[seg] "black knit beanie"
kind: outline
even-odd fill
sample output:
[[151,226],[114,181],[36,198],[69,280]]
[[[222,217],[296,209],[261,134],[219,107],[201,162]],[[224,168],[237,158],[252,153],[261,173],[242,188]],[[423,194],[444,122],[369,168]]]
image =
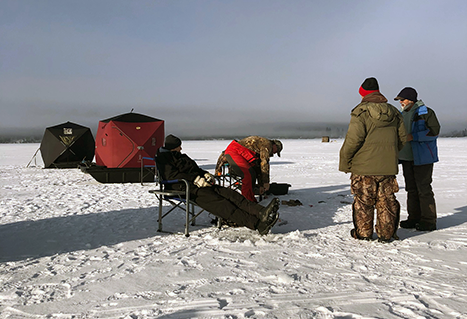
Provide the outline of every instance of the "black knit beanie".
[[361,86],[362,86],[362,88],[368,91],[371,90],[379,90],[379,86],[376,78],[372,77],[366,79],[365,80]]
[[376,78],[372,77],[366,79],[365,80],[362,84],[359,90],[359,92],[361,96],[365,96],[373,92],[379,91],[379,86],[377,81]]
[[165,138],[165,141],[164,148],[170,150],[174,149],[180,146],[182,143],[181,139],[171,134]]

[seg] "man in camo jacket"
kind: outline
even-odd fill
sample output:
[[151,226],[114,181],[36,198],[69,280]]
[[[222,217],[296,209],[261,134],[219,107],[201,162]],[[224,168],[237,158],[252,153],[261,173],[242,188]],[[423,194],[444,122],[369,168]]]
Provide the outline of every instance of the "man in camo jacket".
[[278,140],[272,140],[258,136],[250,136],[239,140],[235,140],[230,143],[224,152],[220,155],[216,166],[215,173],[217,176],[221,175],[222,167],[224,163],[228,162],[233,173],[242,178],[242,194],[250,201],[256,202],[255,195],[253,189],[256,179],[258,179],[259,191],[261,195],[270,188],[270,170],[269,159],[276,153],[279,157],[283,147],[282,143]]
[[373,237],[374,209],[377,213],[375,230],[379,241],[388,242],[393,238],[397,238],[396,234],[400,216],[400,205],[396,198],[395,194],[399,189],[395,175],[398,173],[398,154],[406,141],[406,133],[402,116],[395,106],[387,103],[387,99],[380,93],[378,83],[375,78],[367,78],[360,87],[359,92],[363,100],[352,110],[350,122],[346,137],[340,151],[339,170],[347,173],[351,171],[351,190],[354,195],[354,201],[352,207],[354,228],[351,232],[352,238],[369,240]]

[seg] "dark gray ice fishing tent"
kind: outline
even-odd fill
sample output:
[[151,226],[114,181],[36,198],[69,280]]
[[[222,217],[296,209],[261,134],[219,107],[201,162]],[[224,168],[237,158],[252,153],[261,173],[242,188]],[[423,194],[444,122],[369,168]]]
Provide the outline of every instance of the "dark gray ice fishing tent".
[[44,135],[41,142],[40,149],[45,168],[77,168],[79,163],[84,160],[89,161],[93,161],[95,150],[95,141],[90,129],[81,125],[69,122],[46,128]]

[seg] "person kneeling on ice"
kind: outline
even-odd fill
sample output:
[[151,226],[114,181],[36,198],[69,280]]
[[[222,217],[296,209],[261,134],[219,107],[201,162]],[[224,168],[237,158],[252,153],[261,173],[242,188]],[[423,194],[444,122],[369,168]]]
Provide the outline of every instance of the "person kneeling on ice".
[[[266,235],[278,220],[279,199],[275,198],[265,207],[257,203],[248,200],[235,190],[214,184],[214,176],[208,172],[199,168],[195,161],[185,154],[181,153],[182,147],[181,148],[182,141],[177,137],[173,135],[168,135],[165,139],[165,144],[157,152],[156,160],[161,176],[164,180],[186,179],[190,184],[190,199],[194,201],[197,205],[216,216],[220,218],[234,222],[239,226],[243,226],[253,230],[257,230],[262,235]],[[184,182],[168,184],[166,186],[174,190],[184,190],[186,186]]]

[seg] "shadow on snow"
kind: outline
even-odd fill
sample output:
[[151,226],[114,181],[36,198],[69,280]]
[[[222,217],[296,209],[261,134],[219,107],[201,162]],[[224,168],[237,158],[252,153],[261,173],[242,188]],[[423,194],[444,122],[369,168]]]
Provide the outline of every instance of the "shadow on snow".
[[[440,217],[437,220],[437,229],[440,230],[449,228],[457,226],[463,224],[467,222],[467,206],[466,206],[456,208],[452,214]],[[407,229],[399,228],[398,233],[401,240],[409,238],[418,236],[427,233],[423,231],[418,231],[414,229]]]
[[[130,209],[83,215],[78,215],[52,218],[34,221],[24,221],[0,226],[0,262],[15,261],[46,256],[50,256],[61,253],[93,249],[104,246],[109,246],[124,242],[162,236],[167,236],[171,234],[157,232],[157,206],[149,208]],[[280,212],[281,221],[273,228],[272,233],[286,233],[297,230],[304,231],[317,229],[338,224],[333,219],[337,211],[350,204],[352,200],[348,185],[337,185],[324,187],[290,190],[288,195],[278,196],[280,200],[298,199],[302,202],[303,206],[289,206],[281,205]],[[457,208],[455,213],[438,219],[438,225],[439,229],[449,228],[467,222],[467,206]],[[164,230],[179,232],[183,232],[184,224],[184,212],[180,209],[177,213],[173,213],[164,219]],[[211,227],[211,220],[214,215],[202,214],[197,221],[197,226],[191,226],[191,232],[202,228]],[[418,235],[422,232],[408,232],[404,231],[399,234],[402,239]],[[191,240],[182,235],[176,234],[185,240]],[[268,197],[263,203],[269,203]]]

